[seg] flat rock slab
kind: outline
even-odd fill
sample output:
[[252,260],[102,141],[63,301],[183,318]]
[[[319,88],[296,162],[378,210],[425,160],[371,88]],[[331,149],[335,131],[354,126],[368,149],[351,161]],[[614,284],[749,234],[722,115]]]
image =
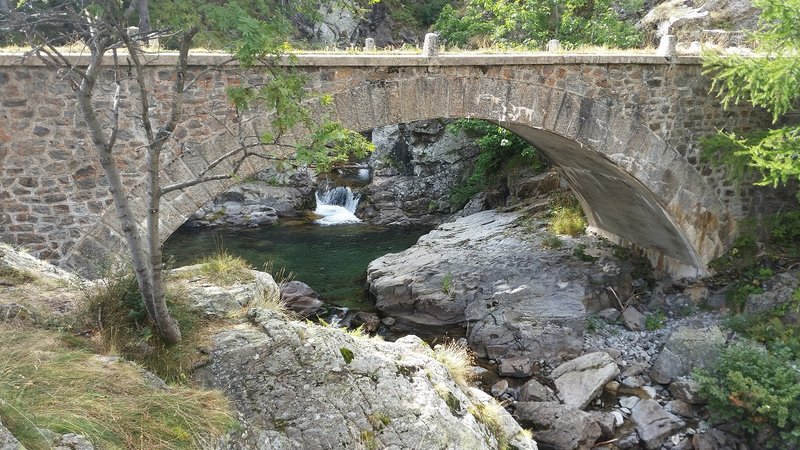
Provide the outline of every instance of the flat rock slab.
[[631,418],[635,425],[636,430],[646,449],[650,450],[659,449],[665,438],[687,425],[681,419],[663,409],[657,401],[648,399],[642,399],[633,408],[631,414]]
[[601,429],[591,414],[579,410],[562,404],[551,402],[521,402],[516,404],[514,416],[522,426],[535,429],[534,438],[541,450],[589,450],[601,435]]
[[592,238],[562,238],[563,248],[556,250],[548,249],[542,244],[544,236],[520,214],[482,211],[443,225],[420,238],[417,244],[403,252],[386,255],[373,261],[367,269],[367,286],[376,299],[376,307],[386,315],[423,325],[446,325],[467,322],[470,347],[481,357],[500,359],[505,356],[528,356],[535,360],[554,356],[571,357],[579,355],[583,348],[583,331],[585,327],[586,304],[594,298],[594,292],[614,283],[613,279],[619,275],[617,261],[606,255],[591,264],[574,257],[572,246]]
[[564,404],[579,409],[583,409],[601,392],[604,385],[613,379],[620,373],[617,365],[613,358],[606,352],[595,352],[584,355],[560,365],[552,371],[551,376],[554,380],[559,396]]

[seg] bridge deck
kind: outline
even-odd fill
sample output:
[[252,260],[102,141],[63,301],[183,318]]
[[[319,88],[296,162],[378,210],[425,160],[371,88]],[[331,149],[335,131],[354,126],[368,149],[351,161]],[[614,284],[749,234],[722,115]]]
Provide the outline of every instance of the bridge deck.
[[[653,54],[620,52],[603,54],[566,53],[561,54],[543,53],[514,53],[492,54],[470,53],[443,53],[435,57],[425,57],[415,54],[407,54],[325,53],[297,53],[294,65],[304,67],[390,67],[470,66],[551,65],[575,64],[610,65],[670,65],[679,64],[696,65],[701,63],[700,56],[675,56],[669,58]],[[207,53],[195,52],[190,54],[190,65],[207,67],[223,64],[236,64],[229,55],[217,53]],[[0,53],[0,66],[40,66],[44,63],[35,57],[24,58],[20,53]],[[174,66],[178,55],[172,52],[146,53],[147,64],[151,66]],[[88,55],[71,54],[67,57],[74,63],[80,65],[88,61]],[[119,60],[122,65],[129,63],[123,55]],[[111,64],[111,57],[107,56],[107,62]],[[282,64],[290,64],[285,59]]]

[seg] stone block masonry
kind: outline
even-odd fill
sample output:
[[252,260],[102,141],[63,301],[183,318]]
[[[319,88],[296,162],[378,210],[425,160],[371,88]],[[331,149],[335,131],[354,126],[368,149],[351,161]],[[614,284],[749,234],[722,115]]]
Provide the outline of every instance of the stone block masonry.
[[[335,55],[299,55],[295,69],[306,74],[310,90],[333,94],[334,104],[322,112],[356,130],[425,119],[474,117],[493,121],[514,131],[540,149],[560,169],[576,191],[592,227],[608,235],[638,244],[651,252],[655,261],[670,270],[703,273],[708,262],[725,250],[734,237],[737,221],[751,213],[757,196],[751,189],[738,191],[723,179],[723,170],[704,166],[698,159],[699,140],[721,128],[743,130],[764,127],[770,119],[763,111],[740,107],[724,110],[708,92],[709,86],[697,58],[623,54],[615,55],[442,55],[431,57],[404,55]],[[28,248],[41,257],[90,273],[106,258],[123,253],[119,230],[108,190],[69,85],[55,73],[31,59],[24,61],[12,54],[0,57],[0,240]],[[226,131],[236,117],[226,98],[225,87],[240,83],[241,69],[233,64],[206,72],[186,97],[186,115],[170,141],[162,175],[165,182],[183,179],[236,144],[236,138]],[[136,211],[143,211],[143,132],[135,120],[137,100],[129,84],[123,84],[123,106],[118,151],[125,182]],[[214,182],[168,196],[161,207],[163,240],[200,206],[230,186],[231,182]],[[147,73],[156,103],[169,101],[175,55],[161,54],[148,63]],[[197,54],[191,56],[191,70],[196,74],[225,60],[223,55]],[[98,110],[106,115],[110,93],[100,82]],[[251,111],[241,120],[264,124],[270,111]],[[263,168],[263,160],[246,164],[244,176]],[[246,75],[260,76],[258,67]]]

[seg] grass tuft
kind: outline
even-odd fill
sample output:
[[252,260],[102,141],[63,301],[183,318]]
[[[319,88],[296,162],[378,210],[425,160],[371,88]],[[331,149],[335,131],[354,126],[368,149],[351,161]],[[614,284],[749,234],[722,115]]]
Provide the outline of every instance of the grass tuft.
[[198,269],[198,274],[207,278],[210,283],[222,286],[228,286],[234,284],[250,282],[254,281],[253,269],[243,258],[232,255],[225,250],[219,250],[215,254],[208,256],[201,260]]
[[436,346],[433,351],[433,358],[443,364],[457,384],[465,389],[471,380],[472,376],[473,357],[469,353],[468,349],[454,341],[450,341],[444,344]]
[[15,286],[30,283],[36,281],[36,277],[31,273],[25,270],[22,270],[0,264],[0,285],[6,285]]
[[550,222],[549,229],[554,233],[563,235],[576,236],[584,233],[587,226],[587,220],[576,198],[572,195],[560,195],[555,197],[551,204],[550,213]]
[[181,449],[210,448],[212,440],[221,436],[235,424],[226,399],[220,392],[177,386],[166,388],[155,386],[144,377],[142,369],[132,363],[104,360],[84,350],[76,349],[60,333],[13,327],[0,323],[0,340],[5,346],[0,358],[0,417],[5,425],[26,448],[35,449],[50,448],[47,430],[58,433],[74,433],[86,436],[96,448],[111,449],[136,448],[159,449]]
[[93,339],[99,352],[109,354],[117,354],[142,365],[169,383],[186,381],[190,372],[204,357],[197,349],[204,347],[214,323],[208,319],[203,318],[189,308],[182,292],[168,287],[167,292],[167,304],[172,316],[179,324],[182,334],[181,343],[170,345],[163,341],[149,320],[134,276],[129,274],[108,278],[103,285],[88,295],[84,316],[85,327],[94,331]]
[[467,410],[475,417],[477,421],[485,425],[497,440],[497,448],[501,450],[510,450],[511,448],[505,431],[501,414],[503,408],[496,400],[492,399],[486,403],[476,402]]

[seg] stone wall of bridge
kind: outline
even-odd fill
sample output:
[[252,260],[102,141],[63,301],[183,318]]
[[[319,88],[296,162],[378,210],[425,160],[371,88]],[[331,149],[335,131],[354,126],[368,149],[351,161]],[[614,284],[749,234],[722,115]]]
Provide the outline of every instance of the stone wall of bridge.
[[[647,55],[494,55],[422,57],[386,55],[309,55],[300,57],[295,68],[307,74],[311,90],[333,94],[333,105],[317,110],[356,130],[421,119],[474,117],[490,120],[511,129],[541,149],[559,167],[576,190],[593,227],[651,250],[665,265],[703,271],[707,262],[722,252],[733,238],[737,220],[750,212],[758,195],[751,189],[737,190],[724,180],[722,171],[705,166],[698,159],[699,140],[720,128],[745,130],[766,125],[769,117],[748,107],[724,110],[708,93],[709,83],[695,58],[666,59]],[[0,58],[0,240],[25,246],[43,257],[85,269],[121,251],[119,229],[107,189],[69,85],[48,68],[6,57]],[[238,143],[233,128],[255,129],[265,123],[270,111],[253,111],[239,119],[226,100],[224,87],[239,83],[242,77],[260,77],[259,68],[244,73],[234,65],[206,72],[187,97],[186,117],[174,134],[164,161],[163,180],[171,181],[183,179]],[[142,214],[143,132],[135,121],[137,101],[126,80],[119,153],[125,181],[136,210]],[[164,240],[199,206],[231,185],[229,181],[218,181],[170,195],[161,206]],[[150,62],[147,73],[158,102],[170,100],[171,57],[162,55]],[[195,74],[221,61],[218,55],[196,55],[191,62]],[[243,177],[264,167],[264,161],[252,160],[243,167]],[[97,107],[106,112],[110,105],[101,103]],[[100,98],[109,98],[110,92],[98,92]]]

